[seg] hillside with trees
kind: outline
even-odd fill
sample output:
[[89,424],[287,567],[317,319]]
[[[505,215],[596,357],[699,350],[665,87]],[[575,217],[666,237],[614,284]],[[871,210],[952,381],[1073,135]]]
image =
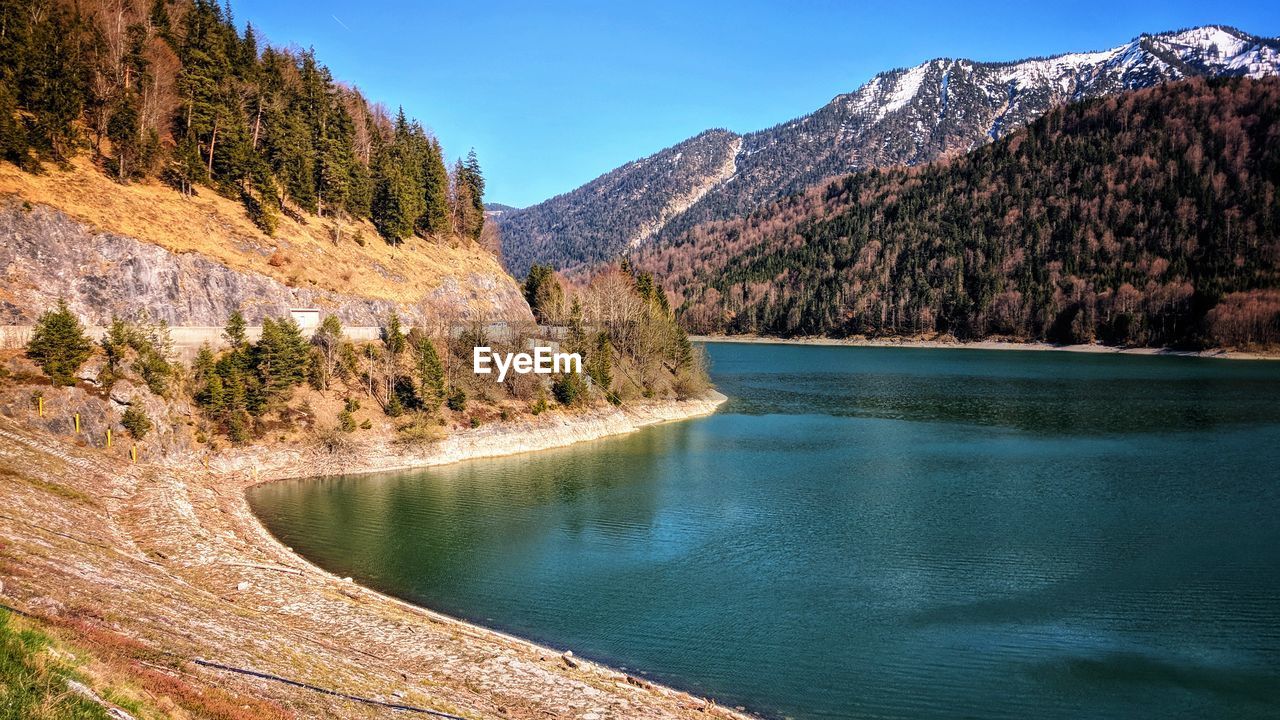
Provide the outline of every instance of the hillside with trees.
[[1275,346],[1280,338],[1280,79],[1193,79],[1060,108],[994,144],[948,161],[851,175],[772,204],[745,219],[702,225],[665,244],[636,252],[635,263],[665,278],[686,328],[696,332],[847,336],[926,336],[941,333],[964,339],[995,337],[1070,343],[1098,341],[1116,345],[1222,347]]
[[230,10],[208,0],[96,0],[86,2],[5,0],[0,9],[0,156],[34,173],[45,163],[66,164],[87,148],[101,168],[121,183],[155,177],[188,196],[202,184],[241,202],[254,222],[269,236],[284,215],[305,213],[323,218],[336,216],[370,220],[387,242],[398,243],[411,236],[479,238],[483,227],[483,178],[474,151],[448,169],[440,143],[401,110],[394,114],[365,98],[359,90],[336,81],[311,50],[285,50],[261,43],[251,24],[239,30]]
[[1006,136],[1061,104],[1110,95],[1192,77],[1274,76],[1280,72],[1280,39],[1256,36],[1229,26],[1211,25],[1138,36],[1126,43],[1104,50],[998,62],[961,58],[935,58],[909,68],[886,69],[852,92],[841,94],[813,112],[766,129],[740,135],[724,130],[710,130],[655,154],[620,167],[576,189],[527,208],[500,215],[506,265],[519,276],[533,263],[549,263],[575,277],[588,274],[592,265],[612,262],[632,248],[668,243],[700,223],[733,220],[830,178],[874,168],[919,164],[971,150]]

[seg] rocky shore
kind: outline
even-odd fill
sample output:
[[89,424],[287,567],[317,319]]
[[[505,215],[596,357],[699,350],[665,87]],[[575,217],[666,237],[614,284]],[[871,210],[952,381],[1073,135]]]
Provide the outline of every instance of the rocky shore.
[[[695,400],[596,410],[573,416],[551,413],[520,423],[498,424],[461,432],[428,447],[410,450],[380,441],[340,449],[242,450],[201,461],[130,465],[10,418],[0,418],[0,575],[4,582],[0,602],[88,638],[118,637],[121,643],[172,659],[164,663],[132,659],[140,670],[201,689],[200,697],[244,697],[246,708],[270,705],[272,717],[382,717],[397,713],[381,703],[470,718],[739,718],[741,712],[546,648],[395,600],[319,570],[276,541],[249,510],[244,491],[254,484],[278,478],[423,466],[556,447],[713,412],[725,398],[714,393]],[[273,678],[245,675],[225,668],[247,669]]]

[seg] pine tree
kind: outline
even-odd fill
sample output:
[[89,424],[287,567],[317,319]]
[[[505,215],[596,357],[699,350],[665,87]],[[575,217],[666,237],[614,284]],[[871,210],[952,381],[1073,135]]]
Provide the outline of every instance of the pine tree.
[[424,234],[447,235],[453,231],[449,209],[449,175],[444,163],[441,147],[436,138],[431,138],[426,148],[423,172],[425,196],[425,208],[418,227]]
[[575,295],[570,311],[565,347],[567,352],[585,353],[587,349],[586,344],[586,334],[584,325],[582,308],[579,300]]
[[400,355],[404,350],[406,345],[405,336],[403,332],[401,320],[396,312],[392,311],[388,316],[387,323],[382,329],[382,340],[386,349],[390,355],[395,356]]
[[116,175],[119,182],[124,182],[142,173],[142,151],[141,132],[136,102],[131,92],[124,92],[110,115],[107,131],[108,138],[111,142],[116,166]]
[[171,22],[167,6],[167,0],[153,0],[148,19],[152,27],[163,37],[167,35],[171,29]]
[[588,354],[586,365],[587,372],[597,386],[608,395],[612,385],[611,365],[612,347],[608,334],[602,331],[597,334],[594,346]]
[[[477,240],[483,227],[483,202],[480,193],[483,189],[483,181],[469,166],[458,160],[455,164],[453,176],[453,206],[454,228],[457,233],[468,239]],[[470,159],[474,159],[474,153]]]
[[559,316],[563,311],[564,290],[551,265],[540,265],[536,263],[531,268],[522,288],[525,299],[538,321],[545,324],[562,320]]
[[302,384],[306,379],[310,356],[307,344],[297,323],[291,318],[275,319],[268,317],[263,320],[262,337],[253,347],[252,359],[267,400],[286,397],[292,388]]
[[424,335],[419,338],[416,344],[416,354],[415,363],[419,378],[419,392],[420,400],[424,407],[431,410],[437,409],[446,396],[445,375],[443,365],[431,339]]
[[246,345],[246,320],[238,308],[231,313],[224,329],[223,336],[234,352],[243,349]]
[[89,46],[92,36],[84,18],[61,5],[54,5],[43,12],[25,14],[33,22],[28,28],[24,46],[23,80],[20,84],[19,104],[32,114],[28,137],[30,146],[60,162],[70,160],[79,136],[76,125],[90,96],[91,51]]
[[26,349],[27,356],[38,364],[55,385],[74,385],[76,372],[93,353],[93,344],[86,335],[80,321],[69,309],[65,301],[60,299],[56,308],[45,312],[39,319]]
[[25,168],[28,163],[28,145],[25,128],[17,118],[17,106],[15,98],[4,81],[0,81],[0,159],[6,160]]
[[177,88],[183,102],[183,107],[176,118],[175,135],[190,138],[204,161],[206,174],[213,174],[220,132],[225,133],[230,114],[224,95],[230,68],[226,52],[225,34],[227,29],[223,22],[221,9],[210,0],[195,0],[192,7],[183,17],[184,30],[178,49],[181,68],[177,80]]
[[472,232],[473,238],[478,239],[483,228],[485,207],[483,200],[485,188],[485,183],[475,150],[471,148],[463,165],[464,175],[464,182],[468,186],[471,203],[471,208],[474,213],[475,221],[475,226]]

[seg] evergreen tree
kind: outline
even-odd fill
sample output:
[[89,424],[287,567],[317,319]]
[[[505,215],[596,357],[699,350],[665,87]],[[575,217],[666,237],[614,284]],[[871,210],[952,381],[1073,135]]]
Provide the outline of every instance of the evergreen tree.
[[542,323],[550,323],[562,319],[556,316],[563,312],[564,290],[551,265],[541,265],[534,263],[522,287],[524,296],[536,318]]
[[391,356],[398,356],[403,352],[406,346],[406,342],[400,318],[396,312],[392,311],[388,316],[387,323],[382,329],[382,340],[386,349]]
[[431,410],[437,409],[445,397],[445,375],[443,365],[431,339],[423,335],[417,339],[415,363],[418,374],[420,400],[424,407]]
[[586,333],[584,325],[582,308],[579,300],[575,295],[570,311],[567,336],[564,344],[567,352],[586,353]]
[[167,6],[167,0],[153,0],[149,15],[149,21],[151,25],[162,37],[167,36],[171,29],[171,22]]
[[28,147],[25,129],[17,117],[17,105],[16,100],[4,81],[0,81],[0,158],[24,167],[28,164]]
[[[69,160],[81,142],[78,128],[86,126],[110,173],[122,183],[154,173],[189,197],[204,183],[227,197],[240,199],[253,222],[267,234],[273,234],[281,216],[293,206],[325,217],[343,214],[370,219],[389,242],[397,244],[414,234],[477,237],[483,226],[483,179],[473,152],[451,177],[439,142],[400,110],[391,127],[358,91],[340,86],[312,51],[279,50],[264,44],[252,24],[238,31],[229,4],[208,0],[134,2],[119,12],[53,0],[37,0],[34,8],[15,0],[0,0],[0,157],[34,170],[42,159]],[[172,109],[164,113],[169,89],[177,93]]]
[[483,228],[485,207],[483,200],[485,188],[485,183],[475,150],[471,148],[463,165],[463,182],[468,187],[472,210],[476,219],[476,224],[473,231],[473,237],[478,239]]
[[184,105],[176,118],[175,136],[188,138],[204,161],[206,174],[213,175],[220,130],[225,135],[231,113],[226,104],[227,80],[230,74],[230,67],[226,52],[225,36],[227,29],[218,6],[209,0],[196,0],[183,18],[183,31],[177,52],[182,65],[177,78],[177,89]]
[[115,109],[111,114],[107,130],[108,138],[111,142],[116,170],[117,179],[123,182],[143,172],[141,132],[135,97],[127,91],[117,102]]
[[612,346],[607,332],[598,332],[594,346],[588,354],[586,361],[586,369],[588,374],[599,388],[607,394],[611,392],[612,381],[611,366]]
[[[453,176],[453,204],[454,228],[457,233],[468,239],[477,240],[482,230],[484,221],[482,193],[483,189],[483,180],[478,174],[478,165],[472,168],[461,160],[457,160]],[[475,160],[473,150],[468,160]]]
[[22,36],[16,49],[20,51],[19,104],[31,113],[27,136],[31,147],[59,162],[70,160],[80,135],[75,125],[91,95],[90,86],[92,33],[83,17],[60,4],[49,3],[41,12],[6,13],[6,20],[25,16],[26,27],[14,30]]
[[425,208],[419,222],[419,230],[426,234],[447,235],[453,231],[449,209],[449,175],[444,163],[441,147],[435,138],[431,138],[425,147],[423,172],[425,197]]
[[223,336],[230,346],[233,352],[243,349],[247,344],[246,333],[246,321],[239,309],[235,309],[231,314],[224,329]]
[[35,362],[56,385],[74,385],[76,372],[93,353],[93,344],[86,335],[80,321],[69,309],[65,301],[60,299],[56,308],[43,313],[39,319],[26,349],[27,356]]
[[308,346],[297,323],[291,318],[275,319],[269,317],[264,319],[261,339],[254,345],[252,357],[266,400],[287,397],[291,389],[305,382],[310,358]]

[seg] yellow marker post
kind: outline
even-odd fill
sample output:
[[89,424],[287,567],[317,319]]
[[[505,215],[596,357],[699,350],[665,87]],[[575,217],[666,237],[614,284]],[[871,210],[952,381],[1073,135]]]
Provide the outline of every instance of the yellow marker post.
[[78,434],[80,433],[80,416],[77,412],[74,416],[74,421],[75,433]]
[[107,428],[106,433],[106,448],[109,449],[112,447],[112,432],[111,428]]
[[131,446],[130,450],[130,454],[132,462],[136,464],[137,460],[137,450],[136,446]]
[[37,397],[38,411],[38,416],[42,418],[43,416],[44,400],[43,396]]

